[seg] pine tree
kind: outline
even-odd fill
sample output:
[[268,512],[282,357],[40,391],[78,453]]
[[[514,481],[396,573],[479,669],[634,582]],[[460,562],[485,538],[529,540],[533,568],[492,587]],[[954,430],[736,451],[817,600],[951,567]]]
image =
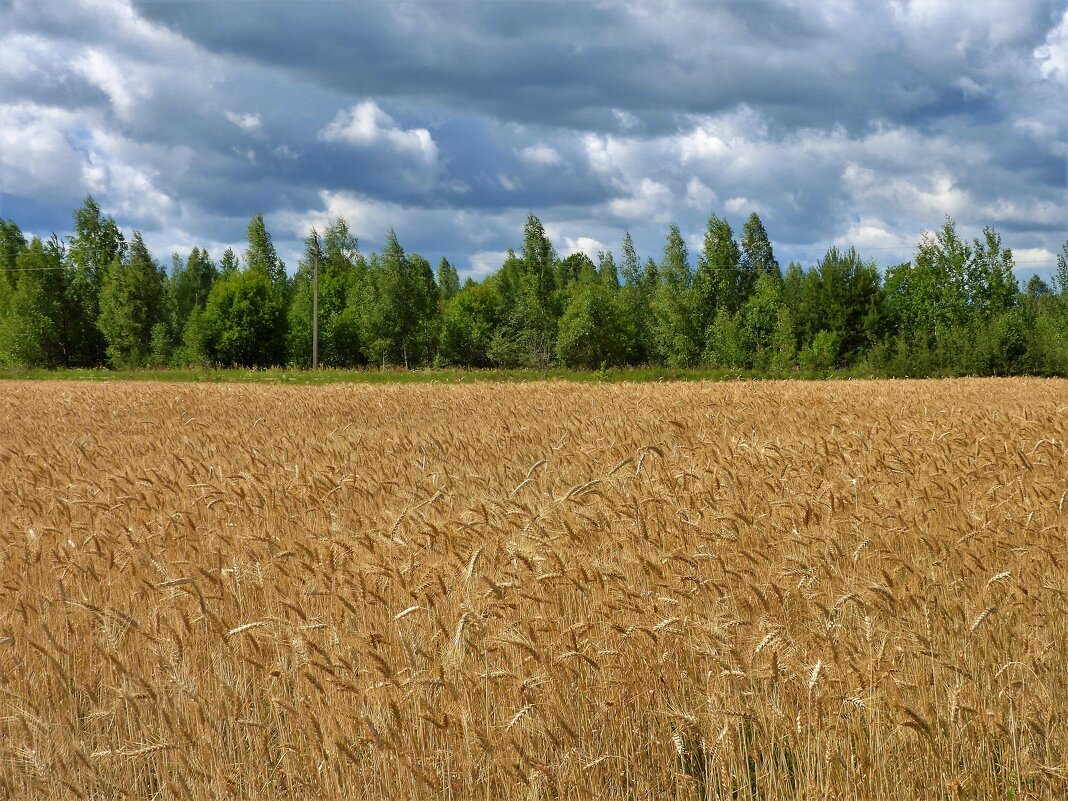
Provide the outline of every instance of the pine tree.
[[240,268],[239,260],[233,249],[228,247],[224,251],[222,258],[219,265],[219,271],[220,277],[227,277],[237,272]]

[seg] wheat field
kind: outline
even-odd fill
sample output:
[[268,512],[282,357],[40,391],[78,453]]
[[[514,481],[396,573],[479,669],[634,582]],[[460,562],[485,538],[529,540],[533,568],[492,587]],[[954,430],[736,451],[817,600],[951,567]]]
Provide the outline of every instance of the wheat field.
[[0,398],[0,797],[16,799],[874,799],[1056,799],[1068,793],[1068,382],[987,379],[909,382],[285,387],[168,384],[3,383]]

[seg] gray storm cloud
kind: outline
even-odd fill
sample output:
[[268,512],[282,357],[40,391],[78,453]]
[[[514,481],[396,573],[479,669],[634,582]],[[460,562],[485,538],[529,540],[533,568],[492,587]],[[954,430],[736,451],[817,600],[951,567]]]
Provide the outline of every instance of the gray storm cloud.
[[541,215],[561,251],[617,245],[624,229],[632,230],[644,256],[658,254],[667,221],[676,221],[694,242],[712,210],[739,222],[752,210],[760,211],[782,257],[810,260],[829,244],[849,242],[884,264],[908,258],[920,231],[951,213],[967,232],[992,224],[1039,270],[1066,237],[1068,15],[1062,2],[917,2],[812,4],[792,1],[728,3],[511,3],[161,2],[16,0],[0,7],[2,213],[33,233],[68,230],[71,211],[89,191],[127,228],[138,227],[161,259],[172,250],[240,243],[249,214],[263,210],[290,262],[308,225],[345,213],[365,244],[372,247],[392,225],[406,246],[480,272],[518,239],[528,209]]

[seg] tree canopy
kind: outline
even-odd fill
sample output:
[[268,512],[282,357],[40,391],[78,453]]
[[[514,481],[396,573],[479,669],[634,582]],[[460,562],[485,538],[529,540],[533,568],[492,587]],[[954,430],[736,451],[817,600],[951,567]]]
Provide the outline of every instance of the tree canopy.
[[608,365],[708,366],[731,370],[817,373],[842,367],[890,375],[1068,373],[1068,241],[1062,247],[1050,282],[1034,276],[1022,290],[1015,277],[1014,256],[991,227],[968,241],[950,217],[919,241],[914,259],[882,270],[853,247],[832,247],[811,267],[792,262],[781,271],[769,234],[756,212],[745,220],[738,240],[725,216],[710,214],[695,264],[679,226],[669,225],[660,259],[641,259],[629,233],[623,235],[619,259],[611,252],[558,254],[539,218],[529,213],[517,244],[496,271],[483,279],[462,281],[456,265],[442,257],[435,270],[423,256],[405,250],[394,230],[387,232],[382,250],[365,254],[343,218],[309,235],[294,274],[288,274],[261,213],[250,218],[243,256],[227,248],[217,265],[203,247],[172,256],[170,273],[160,267],[137,230],[127,237],[90,196],[73,215],[73,234],[65,240],[26,238],[15,221],[0,219],[0,365],[133,367],[149,365],[310,365],[312,328],[312,263],[318,262],[320,355],[324,367],[395,366],[545,367],[553,364],[593,369]]

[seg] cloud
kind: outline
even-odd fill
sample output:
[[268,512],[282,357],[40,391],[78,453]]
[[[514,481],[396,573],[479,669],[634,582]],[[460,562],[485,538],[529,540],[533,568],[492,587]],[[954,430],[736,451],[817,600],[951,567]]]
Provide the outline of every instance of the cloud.
[[262,130],[262,120],[259,114],[251,113],[238,113],[226,111],[225,116],[230,122],[242,130],[249,134],[259,134]]
[[653,220],[663,223],[671,220],[671,212],[674,206],[674,199],[670,189],[667,185],[646,177],[640,179],[629,195],[611,200],[607,205],[610,213],[616,217],[626,220]]
[[271,220],[292,236],[302,238],[313,228],[321,231],[340,217],[346,219],[353,234],[362,239],[382,240],[386,231],[404,222],[410,211],[400,204],[379,201],[350,192],[323,191],[319,194],[322,208],[299,212],[289,211],[277,213]]
[[90,47],[72,61],[73,69],[105,94],[119,117],[127,120],[133,111],[136,99],[147,94],[147,88],[139,78],[137,73],[123,70],[117,61],[108,54],[99,49]]
[[1043,45],[1035,49],[1034,57],[1038,63],[1040,74],[1048,80],[1054,81],[1068,88],[1068,9],[1066,9],[1058,25],[1050,31]]
[[384,146],[396,152],[428,164],[435,164],[438,158],[438,148],[427,128],[403,129],[372,100],[365,100],[339,113],[320,133],[320,138],[327,142],[340,142],[359,147]]
[[884,263],[889,263],[897,259],[904,261],[908,260],[915,249],[920,233],[919,231],[902,232],[893,230],[892,226],[877,217],[866,217],[855,221],[839,236],[834,239],[833,244],[840,248],[856,247],[863,258],[874,258]]
[[89,190],[126,230],[137,227],[162,247],[241,242],[250,214],[264,212],[287,262],[294,266],[307,228],[344,213],[370,248],[393,226],[405,245],[435,260],[442,254],[471,271],[498,267],[507,248],[521,245],[524,216],[533,209],[551,231],[560,253],[617,242],[629,228],[642,255],[659,255],[669,221],[698,243],[709,212],[726,215],[737,232],[749,211],[761,213],[781,261],[817,259],[829,244],[854,241],[882,260],[907,258],[921,229],[935,227],[950,212],[971,236],[993,223],[1014,249],[1056,251],[1068,233],[1065,187],[1068,15],[1049,1],[896,0],[885,4],[764,0],[742,3],[635,0],[623,4],[435,2],[350,4],[312,0],[300,3],[168,3],[121,0],[0,0],[0,211],[32,231],[69,230],[71,213]]
[[1025,270],[1023,271],[1035,270],[1037,266],[1045,266],[1052,267],[1056,264],[1057,254],[1046,248],[1022,248],[1014,251],[1013,255],[1017,270]]
[[731,214],[747,218],[752,213],[756,213],[767,216],[768,212],[767,208],[762,204],[743,196],[729,198],[724,204],[724,208]]
[[486,276],[498,270],[504,262],[508,255],[508,251],[479,251],[469,255],[470,266],[466,273],[477,280]]
[[699,178],[695,176],[690,178],[686,185],[685,196],[685,204],[704,213],[713,208],[718,204],[718,199],[714,191],[710,188]]
[[612,114],[622,131],[630,131],[640,126],[640,121],[637,116],[624,109],[616,108],[612,108]]
[[5,121],[0,128],[0,161],[4,183],[3,192],[29,195],[61,193],[73,175],[79,174],[83,158],[77,151],[78,116],[63,109],[44,107],[28,102],[0,104],[0,117]]
[[596,260],[599,252],[607,252],[610,248],[602,242],[596,239],[587,236],[569,237],[564,235],[561,256],[566,257],[580,252],[585,254],[593,260]]
[[517,151],[520,159],[530,165],[541,167],[548,167],[559,166],[563,161],[559,153],[553,148],[544,144],[538,144],[525,147]]

